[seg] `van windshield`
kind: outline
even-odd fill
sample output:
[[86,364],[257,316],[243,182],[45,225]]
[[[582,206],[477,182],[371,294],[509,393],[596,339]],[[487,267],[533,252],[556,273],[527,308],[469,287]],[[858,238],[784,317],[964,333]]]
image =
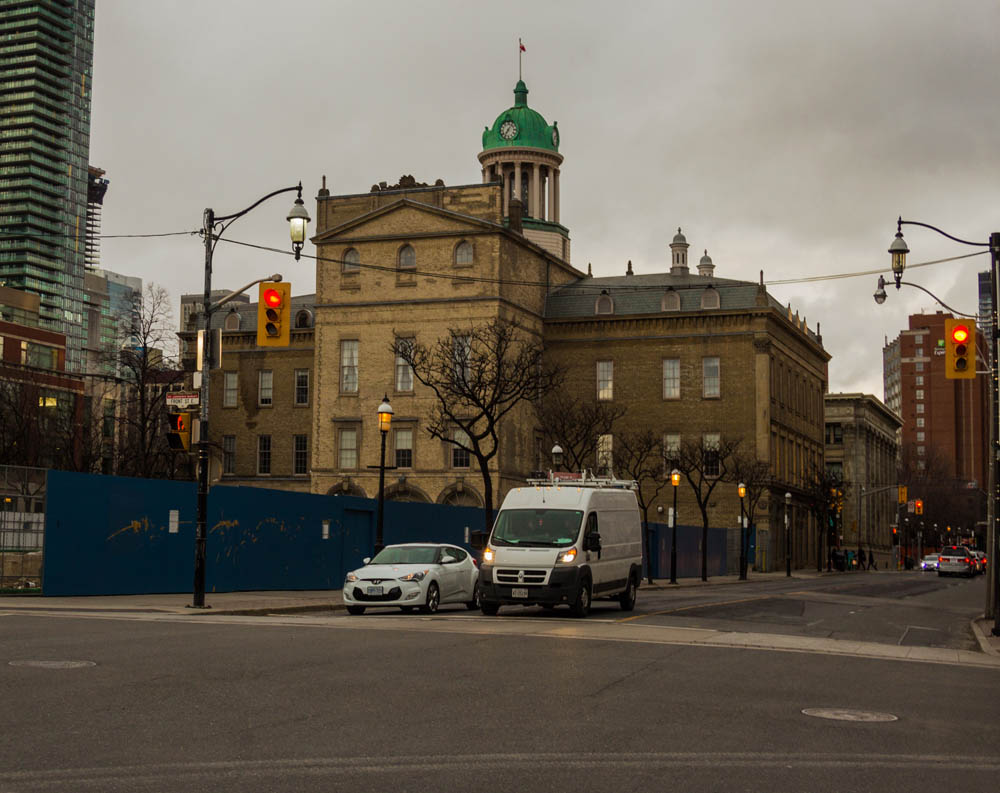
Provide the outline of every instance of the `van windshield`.
[[498,545],[513,545],[543,547],[554,547],[573,545],[579,534],[583,519],[583,512],[578,510],[542,509],[508,509],[500,512],[492,534],[492,542]]

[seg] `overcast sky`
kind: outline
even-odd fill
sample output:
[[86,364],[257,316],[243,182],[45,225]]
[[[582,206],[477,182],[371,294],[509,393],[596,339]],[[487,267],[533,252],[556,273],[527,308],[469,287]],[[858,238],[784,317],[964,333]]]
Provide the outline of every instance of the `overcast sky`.
[[[637,274],[669,269],[669,242],[679,225],[687,237],[693,264],[707,247],[720,277],[772,282],[881,269],[887,272],[896,216],[933,224],[960,238],[985,242],[1000,226],[1000,99],[998,95],[1000,4],[991,1],[667,2],[347,2],[328,0],[97,0],[90,163],[106,169],[110,184],[103,210],[104,235],[197,230],[206,206],[221,214],[235,213],[275,189],[302,181],[310,215],[324,173],[332,194],[366,192],[376,181],[396,182],[401,174],[452,185],[478,183],[482,128],[513,103],[518,37],[524,40],[523,74],[531,106],[561,129],[561,221],[571,230],[573,264],[596,275],[622,275],[630,258]],[[820,328],[830,360],[830,390],[882,394],[881,348],[915,313],[940,309],[926,294],[905,286],[879,307],[873,301],[877,275],[769,286],[770,292]],[[102,266],[160,284],[174,295],[203,290],[205,260],[198,236],[103,241]],[[214,288],[234,288],[278,270],[300,295],[314,290],[314,263],[219,243],[214,257]],[[914,269],[906,275],[961,312],[977,311],[976,273],[990,266],[986,256]],[[227,238],[288,249],[286,215],[295,194],[276,197],[233,225]],[[904,227],[911,264],[976,252],[925,229]]]

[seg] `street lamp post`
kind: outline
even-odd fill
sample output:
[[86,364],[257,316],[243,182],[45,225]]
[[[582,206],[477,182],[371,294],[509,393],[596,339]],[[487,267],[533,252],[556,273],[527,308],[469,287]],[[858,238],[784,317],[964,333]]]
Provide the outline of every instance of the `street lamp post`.
[[746,493],[746,486],[741,481],[738,485],[738,493],[740,501],[740,516],[739,520],[740,526],[740,546],[739,569],[739,580],[746,580],[747,576],[747,561],[745,535],[746,533],[745,519],[744,500]]
[[555,471],[560,471],[563,464],[564,450],[557,443],[551,448],[552,463]]
[[379,482],[377,515],[376,538],[374,550],[374,554],[378,554],[384,547],[383,525],[384,513],[384,490],[386,438],[391,426],[393,411],[386,394],[378,408],[378,420],[381,437],[381,446],[379,472]]
[[[198,468],[197,518],[192,608],[205,608],[206,555],[207,533],[207,499],[209,488],[209,377],[210,367],[211,315],[227,301],[264,279],[259,279],[213,304],[211,298],[212,263],[215,245],[230,225],[265,201],[279,194],[296,191],[297,197],[286,219],[290,222],[290,234],[295,260],[299,260],[305,239],[306,225],[310,219],[301,196],[302,187],[301,182],[296,186],[283,188],[270,193],[240,212],[223,216],[216,216],[212,208],[205,208],[203,216],[203,231],[205,251],[203,313],[204,337],[199,378],[200,401],[199,412]],[[281,275],[273,275],[271,280],[281,280]]]
[[672,533],[670,571],[671,569],[670,583],[677,584],[677,551],[676,547],[677,539],[677,492],[680,481],[680,472],[675,468],[671,473],[671,482],[673,489],[673,507],[671,519]]
[[791,548],[792,550],[791,536],[789,528],[789,510],[792,498],[792,494],[786,491],[784,499],[785,503],[784,518],[784,522],[786,545],[786,577],[791,577]]
[[[997,523],[1000,518],[1000,477],[998,473],[1000,458],[1000,380],[998,376],[998,304],[998,286],[1000,282],[1000,232],[992,232],[987,242],[975,242],[957,238],[930,224],[912,221],[903,221],[900,215],[897,222],[897,232],[889,250],[896,289],[900,288],[905,267],[905,258],[909,251],[901,232],[901,225],[912,225],[930,229],[960,244],[989,249],[990,256],[991,315],[990,319],[991,337],[990,357],[991,431],[990,455],[991,481],[990,517],[987,540],[989,557],[989,563],[992,567],[992,580],[989,588],[986,613],[992,612],[994,623],[992,630],[993,636],[1000,636],[1000,567],[997,563],[1000,549],[1000,539]],[[875,294],[876,302],[884,302],[884,288]]]

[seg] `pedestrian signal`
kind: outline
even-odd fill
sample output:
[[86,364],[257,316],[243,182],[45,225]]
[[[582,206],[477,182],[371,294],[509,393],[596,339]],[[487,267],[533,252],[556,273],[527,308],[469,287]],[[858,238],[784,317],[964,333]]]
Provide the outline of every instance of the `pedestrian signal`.
[[290,338],[290,282],[265,282],[260,284],[258,310],[257,346],[265,347],[289,346]]
[[191,418],[192,414],[188,412],[172,414],[168,414],[168,433],[167,437],[169,447],[174,450],[189,451],[190,447],[191,429]]
[[976,324],[974,320],[968,319],[945,319],[945,375],[947,379],[973,379],[976,375]]

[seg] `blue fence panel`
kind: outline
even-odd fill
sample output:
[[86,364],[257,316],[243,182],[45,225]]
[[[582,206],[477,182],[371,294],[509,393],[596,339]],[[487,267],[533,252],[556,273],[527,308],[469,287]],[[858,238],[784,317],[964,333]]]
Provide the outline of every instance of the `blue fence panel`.
[[[702,526],[677,525],[677,578],[701,577],[701,552]],[[653,578],[669,578],[672,535],[673,531],[667,524],[649,523],[652,534],[652,546]],[[709,527],[708,534],[708,547],[707,572],[709,577],[723,575],[727,572],[726,529]]]
[[[47,486],[46,526],[42,590],[48,596],[115,594],[182,593],[193,590],[196,484],[50,471]],[[360,566],[364,557],[371,555],[375,537],[377,502],[372,499],[297,493],[254,487],[213,487],[207,500],[206,591],[339,589],[347,571]],[[482,528],[481,509],[390,501],[385,503],[384,538],[386,543],[413,541],[450,542],[465,546],[465,530]],[[177,533],[169,533],[169,511],[179,510]],[[328,538],[323,537],[323,522],[329,522]]]

